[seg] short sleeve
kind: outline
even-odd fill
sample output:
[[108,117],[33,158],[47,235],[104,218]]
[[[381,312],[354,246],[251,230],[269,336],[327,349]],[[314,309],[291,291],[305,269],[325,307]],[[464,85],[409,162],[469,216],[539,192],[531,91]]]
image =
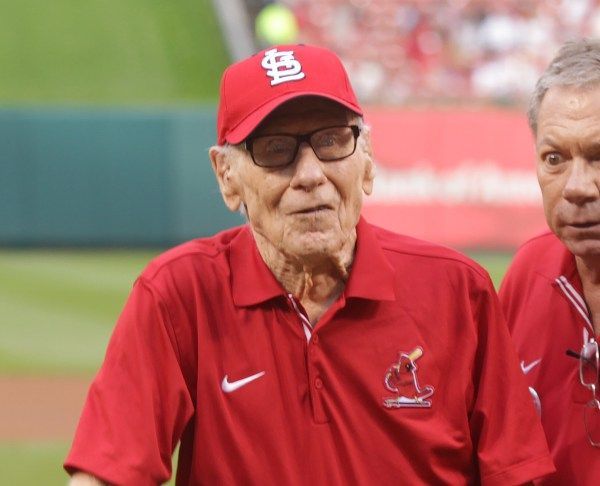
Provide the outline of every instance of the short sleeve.
[[171,474],[171,456],[183,430],[193,414],[193,404],[181,370],[177,342],[170,323],[168,309],[149,282],[140,277],[136,283],[118,321],[108,346],[104,362],[90,388],[71,449],[63,467],[69,472],[84,471],[112,484],[125,485],[155,485],[167,481]]
[[539,418],[536,412],[523,375],[518,365],[518,360],[502,315],[497,297],[490,284],[490,288],[480,294],[475,305],[475,318],[479,328],[477,349],[473,377],[476,393],[474,405],[470,415],[470,425],[473,442],[477,452],[482,485],[515,485],[524,483],[553,472],[554,468],[548,449]]

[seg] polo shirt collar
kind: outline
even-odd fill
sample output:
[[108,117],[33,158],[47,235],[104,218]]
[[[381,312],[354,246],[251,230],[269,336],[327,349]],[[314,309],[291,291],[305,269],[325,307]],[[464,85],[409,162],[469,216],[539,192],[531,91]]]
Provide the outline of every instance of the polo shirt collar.
[[576,264],[575,257],[555,234],[549,236],[554,239],[552,250],[546,253],[542,261],[537,270],[539,274],[551,281],[553,285],[557,285],[557,279],[562,276],[566,278],[575,288],[578,292],[583,293],[583,288]]
[[547,251],[539,270],[546,276],[553,279],[562,275],[569,277],[577,273],[575,258],[573,254],[568,249],[560,239],[555,234],[551,233],[549,235],[553,240],[552,248],[548,253]]
[[578,291],[580,295],[583,295],[583,287],[580,276],[577,269],[575,257],[561,242],[562,255],[558,261],[560,266],[554,271],[554,285],[557,285],[558,278],[562,276],[566,278],[573,287]]
[[248,223],[231,242],[230,249],[230,266],[233,298],[235,306],[248,306],[255,305],[279,296],[285,296],[286,292],[265,263],[257,248],[254,237]]
[[[246,225],[240,233],[231,241],[230,250],[230,261],[232,292],[234,304],[238,306],[248,306],[255,305],[280,296],[285,296],[286,292],[266,265],[259,252],[249,225]],[[345,298],[353,297],[374,300],[395,300],[394,281],[395,272],[387,260],[371,226],[361,217],[357,226],[357,235],[356,252],[349,278],[344,293]]]
[[362,216],[357,226],[357,239],[355,256],[349,279],[344,293],[347,298],[354,297],[375,300],[384,300],[391,301],[396,300],[395,285],[395,271],[386,258],[372,226],[363,217]]
[[570,282],[575,283],[581,288],[580,277],[577,269],[575,257],[561,242],[562,253],[561,257],[559,261],[559,267],[555,271],[554,279],[560,276],[565,276]]

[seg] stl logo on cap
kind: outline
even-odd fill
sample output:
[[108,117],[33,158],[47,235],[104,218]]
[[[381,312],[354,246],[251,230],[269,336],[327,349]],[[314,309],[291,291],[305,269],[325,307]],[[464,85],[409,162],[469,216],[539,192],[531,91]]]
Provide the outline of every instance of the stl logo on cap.
[[302,67],[299,61],[295,59],[293,51],[279,51],[275,48],[265,52],[261,65],[266,71],[267,76],[272,78],[270,82],[271,86],[274,86],[286,82],[303,79],[306,75],[302,71]]

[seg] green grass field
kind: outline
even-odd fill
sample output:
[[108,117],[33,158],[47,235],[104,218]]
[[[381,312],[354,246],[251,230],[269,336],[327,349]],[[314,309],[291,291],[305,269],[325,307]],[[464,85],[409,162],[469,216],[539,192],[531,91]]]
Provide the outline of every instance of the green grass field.
[[[2,311],[0,330],[0,374],[71,375],[91,376],[100,365],[111,330],[132,284],[137,275],[158,251],[140,250],[6,250],[0,250],[0,307]],[[27,486],[32,485],[65,486],[67,477],[60,467],[70,445],[66,442],[0,442],[0,484]]]
[[67,476],[60,466],[68,449],[68,444],[64,443],[0,443],[0,484],[26,486],[32,485],[65,486],[67,482]]
[[97,367],[102,358],[108,337],[133,281],[145,264],[156,252],[144,251],[132,251],[2,250],[0,254],[0,305],[4,324],[0,328],[0,373],[38,373],[69,374],[92,373]]
[[[101,362],[111,330],[132,284],[137,275],[157,251],[115,250],[88,251],[83,250],[1,250],[0,255],[0,308],[4,309],[0,329],[0,374],[73,375],[91,376]],[[68,450],[69,442],[0,442],[0,484],[65,486],[67,477],[60,466]]]
[[493,251],[472,251],[467,253],[470,257],[476,261],[486,269],[490,275],[497,290],[498,289],[502,279],[511,260],[513,255],[511,252],[505,251],[491,252]]
[[229,61],[210,0],[51,0],[0,0],[0,104],[53,104],[74,103],[97,104],[166,104],[216,100],[220,75]]
[[[63,486],[67,484],[68,476],[61,466],[69,448],[69,444],[64,442],[10,443],[0,443],[0,484],[4,485],[27,486]],[[166,485],[175,485],[175,480],[171,479]],[[172,471],[176,471],[176,459],[174,459]]]

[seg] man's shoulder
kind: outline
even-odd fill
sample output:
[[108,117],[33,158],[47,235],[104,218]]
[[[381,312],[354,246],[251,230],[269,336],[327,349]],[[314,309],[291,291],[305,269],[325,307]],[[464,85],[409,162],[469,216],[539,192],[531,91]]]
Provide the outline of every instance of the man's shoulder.
[[539,273],[548,274],[552,276],[559,271],[560,265],[565,255],[568,250],[555,234],[549,230],[533,237],[521,245],[517,250],[510,266],[508,272],[512,274],[517,273]]
[[563,273],[571,257],[569,251],[555,234],[548,230],[530,239],[519,247],[503,279],[499,292],[500,299],[506,305],[513,305],[538,288],[545,288],[546,282],[552,282],[558,276]]
[[372,228],[383,250],[392,258],[396,257],[402,260],[418,260],[421,264],[427,263],[434,266],[453,267],[461,271],[473,272],[488,280],[488,272],[476,262],[464,254],[454,249],[435,243],[410,236],[393,232],[377,226],[371,225]]
[[517,250],[516,256],[531,256],[536,254],[540,251],[550,251],[554,253],[559,252],[561,255],[564,251],[564,246],[556,235],[551,230],[546,230],[543,232],[534,236],[521,245]]
[[151,280],[155,279],[160,274],[166,270],[170,273],[178,273],[183,272],[191,267],[215,264],[220,265],[222,260],[218,259],[229,247],[232,240],[245,229],[245,225],[228,229],[209,237],[204,237],[198,238],[185,242],[167,250],[157,256],[150,261],[142,273],[142,277]]

